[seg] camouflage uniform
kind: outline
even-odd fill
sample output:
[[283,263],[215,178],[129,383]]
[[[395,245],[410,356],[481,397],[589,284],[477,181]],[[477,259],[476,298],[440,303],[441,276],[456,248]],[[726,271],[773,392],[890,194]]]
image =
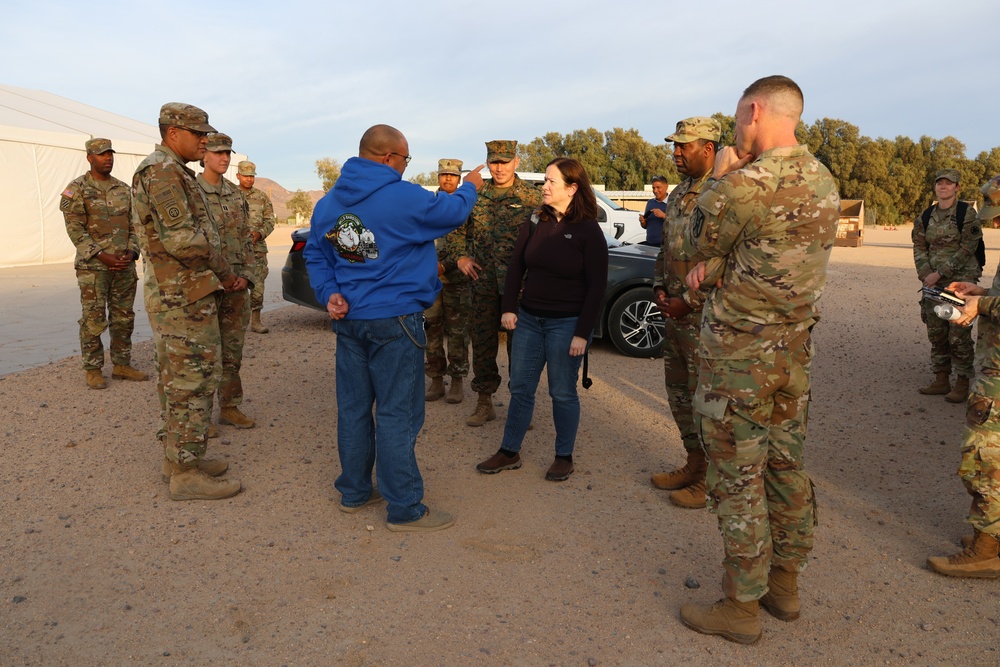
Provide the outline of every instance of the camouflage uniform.
[[833,246],[839,215],[839,198],[832,175],[802,145],[768,149],[746,167],[727,175],[702,194],[690,228],[695,260],[724,256],[726,263],[721,288],[712,288],[706,301],[701,332],[701,367],[693,403],[699,430],[709,458],[707,481],[710,508],[717,514],[725,546],[723,589],[727,597],[743,602],[759,599],[766,591],[771,566],[794,573],[804,569],[813,543],[815,500],[812,483],[804,469],[803,456],[812,354],[811,330],[819,318],[816,302],[825,284],[827,263]]
[[704,295],[700,290],[690,290],[685,283],[686,275],[695,264],[686,260],[685,241],[690,217],[697,206],[697,201],[711,172],[699,179],[688,178],[672,190],[666,201],[666,217],[663,222],[663,241],[656,259],[654,275],[654,287],[662,287],[668,296],[682,298],[693,311],[681,318],[665,318],[663,350],[666,389],[671,412],[680,433],[685,451],[702,449],[692,411],[692,397],[695,391],[700,364],[698,345]]
[[[541,192],[515,175],[512,185],[504,190],[496,189],[491,178],[486,180],[469,219],[454,238],[454,242],[446,243],[446,252],[453,257],[469,256],[482,266],[477,280],[472,281],[472,310],[470,324],[474,378],[471,384],[472,390],[480,394],[494,394],[499,387],[501,380],[497,364],[498,334],[500,329],[501,299],[505,283],[507,266],[520,228],[531,212],[541,204]],[[508,336],[508,356],[511,348]]]
[[119,255],[131,252],[137,257],[139,252],[138,241],[130,226],[131,194],[127,184],[113,177],[101,183],[88,172],[72,181],[62,193],[60,205],[69,237],[76,248],[75,268],[81,295],[82,315],[79,321],[79,333],[83,366],[85,370],[101,369],[105,361],[101,335],[110,326],[110,357],[115,366],[129,366],[131,359],[131,337],[134,327],[134,303],[138,279],[134,264],[121,271],[112,271],[96,257],[102,252]]
[[207,432],[211,417],[213,395],[218,387],[221,371],[221,339],[219,325],[219,305],[224,283],[236,277],[223,254],[217,225],[211,215],[194,173],[177,154],[165,146],[158,146],[138,167],[133,178],[133,227],[137,232],[145,263],[144,297],[153,332],[159,378],[158,386],[163,418],[161,433],[167,459],[185,470],[196,467],[205,453]]
[[[925,229],[921,219],[915,219],[912,234],[914,260],[920,281],[935,271],[941,275],[936,285],[945,287],[953,281],[976,282],[983,272],[975,255],[983,231],[972,207],[968,207],[960,235],[955,221],[957,203],[945,210],[934,205]],[[973,376],[974,349],[971,328],[949,323],[933,313],[935,303],[921,298],[921,318],[926,326],[931,347],[932,372],[950,372],[954,369],[958,375],[969,378]]]
[[[466,377],[469,369],[467,323],[471,309],[471,290],[469,278],[456,267],[457,258],[448,254],[448,248],[463,244],[463,230],[459,229],[437,241],[438,260],[445,269],[441,276],[442,288],[434,304],[424,312],[427,340],[425,373],[428,378],[442,377],[445,373],[451,377]],[[447,359],[445,353],[445,340],[447,340]]]
[[[253,246],[248,225],[248,211],[246,202],[240,193],[238,186],[223,178],[219,186],[212,186],[202,175],[197,175],[197,181],[203,192],[210,211],[217,223],[224,257],[236,275],[244,278],[252,285],[256,284]],[[219,404],[222,408],[239,406],[244,399],[240,372],[247,329],[250,319],[250,302],[248,290],[242,290],[237,292],[224,292],[220,298],[219,311],[219,326],[222,345],[222,372],[218,390]]]
[[[958,473],[972,499],[968,521],[978,531],[1000,538],[1000,411],[994,403],[1000,398],[1000,266],[990,288],[978,302],[979,321],[975,365],[978,370],[968,396],[966,425],[964,431],[961,462]],[[1000,175],[981,188],[986,199],[978,217],[979,222],[988,222],[1000,214]]]
[[[249,192],[241,191],[249,207],[250,231],[260,233],[260,239],[252,244],[254,257],[256,279],[251,295],[251,311],[262,311],[266,276],[269,272],[267,260],[267,251],[266,238],[273,232],[275,225],[275,219],[271,199],[267,194],[253,186]],[[243,165],[249,165],[249,172],[243,175],[255,175],[255,167],[252,162],[240,162],[240,174],[244,173],[245,169]]]

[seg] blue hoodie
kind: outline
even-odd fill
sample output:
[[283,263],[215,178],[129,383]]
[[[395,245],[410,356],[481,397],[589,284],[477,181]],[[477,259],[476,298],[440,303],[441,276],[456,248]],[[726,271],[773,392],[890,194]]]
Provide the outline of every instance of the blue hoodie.
[[477,199],[476,189],[471,183],[462,184],[452,196],[442,192],[438,196],[418,185],[405,181],[393,167],[353,156],[346,162],[334,187],[317,204],[312,217],[310,236],[303,253],[311,284],[320,303],[326,305],[332,294],[341,293],[350,308],[345,318],[361,320],[380,319],[421,312],[432,305],[441,286],[438,276],[434,240],[459,227],[468,217]]

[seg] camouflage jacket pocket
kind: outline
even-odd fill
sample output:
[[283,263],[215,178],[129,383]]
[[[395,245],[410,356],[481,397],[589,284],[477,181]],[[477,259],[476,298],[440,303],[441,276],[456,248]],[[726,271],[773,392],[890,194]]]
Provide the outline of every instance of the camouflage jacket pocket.
[[970,394],[967,407],[967,426],[971,427],[980,426],[986,423],[989,418],[992,411],[993,403],[993,399],[979,394]]

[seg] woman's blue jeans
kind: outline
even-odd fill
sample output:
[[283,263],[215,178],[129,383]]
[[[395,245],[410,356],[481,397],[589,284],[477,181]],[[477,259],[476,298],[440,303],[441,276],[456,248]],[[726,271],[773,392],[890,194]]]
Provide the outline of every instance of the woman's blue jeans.
[[555,455],[572,456],[580,418],[580,403],[577,391],[578,372],[584,356],[572,357],[568,353],[577,323],[577,317],[558,318],[536,317],[521,309],[512,337],[510,384],[511,398],[501,448],[511,451],[519,451],[533,415],[536,391],[543,367],[547,367],[547,375],[556,434]]

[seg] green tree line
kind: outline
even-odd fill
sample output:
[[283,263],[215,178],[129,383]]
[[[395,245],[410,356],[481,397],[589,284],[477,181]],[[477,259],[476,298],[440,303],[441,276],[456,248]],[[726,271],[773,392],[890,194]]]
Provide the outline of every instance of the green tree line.
[[[933,178],[940,169],[953,168],[961,173],[960,199],[982,203],[979,187],[1000,172],[1000,147],[981,152],[974,158],[967,158],[965,144],[950,136],[940,139],[924,136],[917,141],[899,135],[893,140],[862,136],[858,127],[842,120],[823,118],[809,125],[800,122],[796,135],[830,170],[837,181],[842,199],[864,199],[867,210],[875,213],[879,224],[896,224],[911,220],[933,202]],[[649,144],[633,129],[616,128],[603,132],[590,128],[567,133],[550,132],[527,143],[519,144],[520,171],[541,172],[554,157],[574,157],[584,165],[592,181],[612,190],[641,190],[656,175],[665,176],[670,183],[679,183],[681,179],[673,164],[670,144]],[[734,117],[720,113],[711,116],[721,123],[723,145],[734,143]]]

